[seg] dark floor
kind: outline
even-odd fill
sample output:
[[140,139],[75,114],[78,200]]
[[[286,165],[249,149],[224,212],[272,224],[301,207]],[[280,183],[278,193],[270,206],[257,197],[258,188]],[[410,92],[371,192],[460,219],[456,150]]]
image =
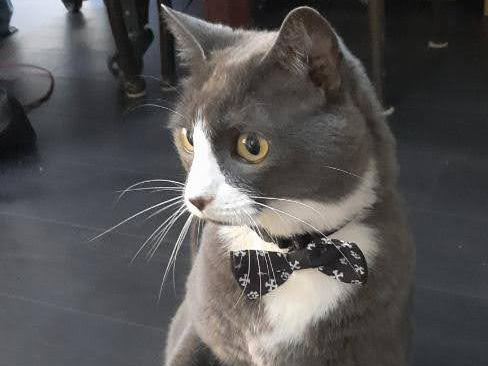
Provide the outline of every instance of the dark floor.
[[[114,207],[116,191],[140,180],[163,177],[181,179],[178,162],[164,126],[168,116],[164,110],[144,107],[124,115],[126,107],[104,63],[113,45],[101,0],[85,1],[83,15],[71,16],[65,13],[60,0],[17,0],[13,23],[21,30],[0,45],[0,61],[31,63],[49,68],[56,78],[56,87],[51,100],[29,114],[39,137],[37,154],[28,158],[0,163],[0,366],[159,365],[167,325],[181,294],[168,285],[159,304],[157,298],[163,269],[176,234],[172,235],[154,259],[147,264],[143,257],[130,266],[129,260],[157,222],[138,220],[92,243],[87,240],[132,213],[159,199],[156,195],[133,193]],[[427,50],[430,27],[428,7],[423,3],[412,6],[391,6],[388,10],[388,98],[396,109],[391,124],[398,140],[402,190],[405,194],[418,250],[417,287],[415,306],[414,365],[479,366],[488,364],[488,181],[488,20],[482,19],[480,4],[471,5],[458,2],[450,5],[450,47],[445,50]],[[367,61],[366,10],[360,6],[331,1],[322,5],[353,50]],[[170,105],[171,95],[160,95],[157,80],[149,79],[149,101]],[[145,74],[158,77],[158,52],[153,46],[147,54]],[[177,267],[176,282],[182,283],[188,264],[188,253],[181,253]],[[274,9],[275,16],[259,16],[258,25],[272,24],[280,10]]]

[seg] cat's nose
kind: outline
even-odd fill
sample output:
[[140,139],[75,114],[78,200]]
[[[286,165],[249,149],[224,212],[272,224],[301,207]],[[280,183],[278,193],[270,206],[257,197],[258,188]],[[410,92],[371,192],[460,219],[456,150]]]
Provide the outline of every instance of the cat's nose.
[[190,203],[195,206],[195,207],[201,211],[203,211],[208,204],[212,202],[214,198],[212,197],[205,197],[199,196],[201,197],[197,197],[189,199]]

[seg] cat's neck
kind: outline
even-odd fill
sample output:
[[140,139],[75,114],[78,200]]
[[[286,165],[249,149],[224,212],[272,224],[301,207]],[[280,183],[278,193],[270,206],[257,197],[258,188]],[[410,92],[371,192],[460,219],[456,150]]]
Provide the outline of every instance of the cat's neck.
[[349,194],[336,201],[292,200],[271,200],[269,205],[273,208],[263,210],[256,220],[256,225],[264,229],[270,236],[283,237],[288,237],[308,232],[320,232],[324,233],[338,230],[349,223],[360,219],[366,215],[368,210],[372,208],[377,201],[378,176],[375,162],[371,161],[362,176],[351,176],[351,179],[358,179],[359,183]]
[[298,201],[281,200],[273,202],[272,209],[266,209],[256,218],[256,223],[265,234],[259,234],[248,226],[241,226],[221,227],[219,231],[224,242],[228,244],[230,250],[255,249],[281,251],[286,249],[278,246],[271,238],[276,237],[291,237],[307,233],[331,233],[333,237],[341,238],[341,233],[348,232],[362,223],[369,211],[378,200],[376,189],[378,182],[375,162],[371,162],[362,177],[358,177],[361,181],[353,191],[339,201],[333,202],[320,202],[308,200]]

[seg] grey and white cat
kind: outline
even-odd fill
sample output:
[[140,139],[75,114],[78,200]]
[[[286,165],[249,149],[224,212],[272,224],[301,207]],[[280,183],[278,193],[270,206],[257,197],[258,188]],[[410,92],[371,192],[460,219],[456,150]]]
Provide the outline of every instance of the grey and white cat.
[[[171,123],[177,150],[188,174],[183,197],[189,211],[206,222],[187,282],[186,296],[172,322],[167,340],[165,366],[211,365],[246,366],[399,366],[406,365],[409,333],[409,302],[414,252],[405,223],[396,188],[395,144],[371,85],[359,61],[352,55],[326,20],[312,8],[302,7],[290,12],[277,32],[245,31],[212,24],[166,9],[166,20],[176,39],[182,59],[189,68],[189,76],[183,80],[183,94]],[[251,249],[282,251],[276,244],[265,241],[252,229],[256,225],[273,236],[290,236],[306,232],[337,230],[332,237],[357,243],[369,264],[369,278],[366,286],[355,286],[338,281],[312,269],[296,270],[287,282],[258,301],[251,301],[244,297],[230,270],[229,251]]]

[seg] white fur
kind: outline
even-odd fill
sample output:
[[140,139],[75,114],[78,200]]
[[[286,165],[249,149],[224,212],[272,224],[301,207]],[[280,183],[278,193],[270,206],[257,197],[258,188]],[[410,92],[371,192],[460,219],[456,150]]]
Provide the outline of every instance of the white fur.
[[[187,206],[191,213],[199,217],[211,219],[215,221],[231,222],[235,222],[235,210],[242,208],[249,208],[251,203],[248,197],[237,189],[228,184],[218,165],[205,130],[203,120],[198,120],[193,131],[194,155],[193,160],[186,184],[184,197]],[[189,200],[198,197],[214,198],[212,202],[206,206],[203,212],[194,207]],[[254,210],[249,210],[248,213],[252,214]]]
[[[263,299],[266,306],[266,314],[273,328],[272,332],[263,336],[262,340],[264,349],[268,349],[279,343],[294,343],[300,341],[306,328],[312,323],[326,316],[351,294],[358,287],[343,283],[327,276],[314,269],[307,269],[294,272],[288,281],[276,290],[266,295]],[[355,242],[361,249],[365,255],[369,267],[371,267],[374,260],[374,255],[377,249],[374,230],[360,223],[353,223],[334,234],[333,238]]]
[[[277,289],[263,297],[267,318],[272,328],[271,333],[247,339],[253,350],[261,349],[262,353],[270,352],[278,344],[293,344],[303,339],[303,333],[310,324],[326,316],[351,294],[357,287],[337,281],[313,269],[295,271],[288,281]],[[308,206],[282,201],[272,201],[272,207],[288,213],[318,229],[322,230],[339,226],[352,219],[352,221],[330,237],[355,242],[364,253],[369,266],[372,267],[377,247],[374,230],[360,222],[361,214],[376,201],[374,190],[376,183],[376,172],[373,162],[368,169],[361,180],[361,184],[350,195],[335,203],[324,203],[305,201],[299,201]],[[266,250],[282,251],[274,244],[265,242],[253,231],[246,227],[221,227],[220,233],[229,244],[229,250],[261,249]],[[268,210],[258,218],[261,225],[277,235],[287,235],[312,229],[309,226],[283,214],[277,215]]]
[[361,215],[363,211],[372,206],[376,200],[375,190],[377,182],[377,177],[375,164],[372,160],[362,177],[351,176],[350,178],[360,180],[358,187],[348,195],[336,202],[319,202],[308,200],[302,200],[294,203],[282,200],[269,200],[269,204],[276,210],[265,209],[258,218],[259,223],[271,233],[277,236],[286,236],[307,231],[313,230],[313,228],[325,231],[339,227],[352,219]]

